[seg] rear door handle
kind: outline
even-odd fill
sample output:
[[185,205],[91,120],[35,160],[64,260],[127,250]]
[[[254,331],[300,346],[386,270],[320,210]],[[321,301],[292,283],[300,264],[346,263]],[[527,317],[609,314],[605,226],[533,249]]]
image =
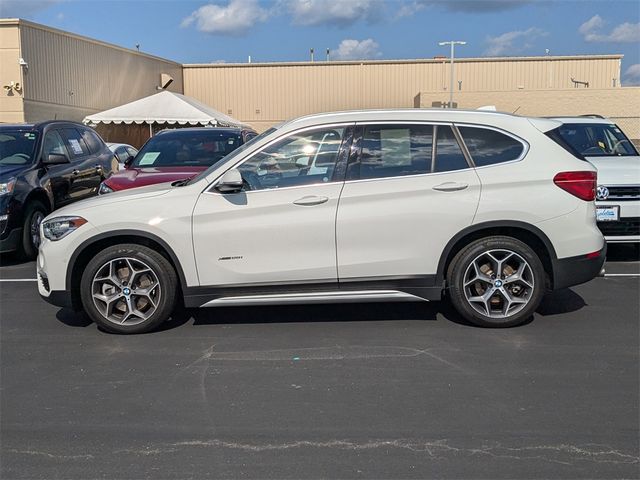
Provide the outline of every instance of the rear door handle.
[[320,196],[306,196],[292,202],[296,205],[305,206],[311,206],[326,203],[329,199],[328,197]]
[[102,170],[102,166],[100,164],[96,164],[95,167],[95,169],[99,171],[100,170]]
[[465,183],[451,182],[447,182],[440,184],[433,187],[433,190],[447,192],[458,191],[466,189],[469,185]]

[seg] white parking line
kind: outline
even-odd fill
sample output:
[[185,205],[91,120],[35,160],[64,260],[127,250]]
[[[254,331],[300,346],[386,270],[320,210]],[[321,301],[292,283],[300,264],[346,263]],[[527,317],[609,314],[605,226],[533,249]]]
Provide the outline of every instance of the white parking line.
[[37,282],[37,279],[0,279],[0,282]]

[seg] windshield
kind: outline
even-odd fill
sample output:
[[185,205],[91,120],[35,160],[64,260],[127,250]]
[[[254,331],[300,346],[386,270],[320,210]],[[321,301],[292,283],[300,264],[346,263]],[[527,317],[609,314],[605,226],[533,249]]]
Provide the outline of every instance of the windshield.
[[636,156],[638,154],[631,142],[619,128],[616,124],[577,123],[571,124],[564,124],[558,128],[558,132],[562,139],[583,156],[587,157],[610,156]]
[[[256,136],[251,139],[246,143],[225,158],[225,162],[230,161],[235,158],[247,149],[257,142],[266,137],[278,129],[273,127]],[[207,176],[216,168],[220,165],[213,165],[213,166],[202,172],[195,177],[191,179],[190,183],[194,183]]]
[[143,168],[172,167],[208,167],[214,165],[231,152],[237,149],[241,143],[241,135],[236,131],[222,131],[218,130],[204,131],[181,131],[177,130],[152,137],[142,148],[133,161],[132,167]]
[[34,159],[36,146],[38,137],[38,133],[34,131],[17,130],[13,131],[9,130],[2,130],[0,133],[0,165],[27,165],[32,163]]

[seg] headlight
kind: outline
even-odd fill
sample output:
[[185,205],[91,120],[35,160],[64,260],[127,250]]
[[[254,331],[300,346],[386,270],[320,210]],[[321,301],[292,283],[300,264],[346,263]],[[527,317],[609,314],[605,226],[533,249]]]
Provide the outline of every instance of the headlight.
[[13,190],[16,182],[16,180],[14,177],[7,182],[5,183],[0,183],[0,195],[10,194]]
[[98,192],[99,195],[108,194],[106,193],[111,193],[115,190],[112,189],[103,182],[102,182],[99,187]]
[[44,236],[49,240],[56,241],[66,236],[87,222],[87,220],[81,217],[73,216],[66,216],[62,217],[57,217],[47,221],[42,224]]

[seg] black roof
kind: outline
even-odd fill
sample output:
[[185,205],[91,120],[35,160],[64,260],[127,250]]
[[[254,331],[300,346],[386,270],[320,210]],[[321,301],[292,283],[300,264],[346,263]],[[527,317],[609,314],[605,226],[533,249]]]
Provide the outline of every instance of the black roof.
[[174,133],[179,133],[208,132],[212,133],[221,132],[228,132],[233,133],[240,134],[245,131],[254,132],[254,130],[248,127],[243,128],[235,127],[185,127],[187,128],[165,129],[160,131],[155,134],[157,135],[161,134]]

